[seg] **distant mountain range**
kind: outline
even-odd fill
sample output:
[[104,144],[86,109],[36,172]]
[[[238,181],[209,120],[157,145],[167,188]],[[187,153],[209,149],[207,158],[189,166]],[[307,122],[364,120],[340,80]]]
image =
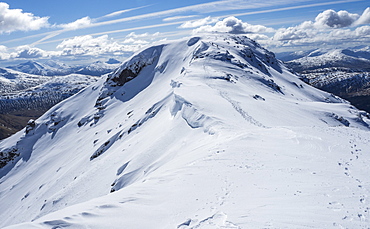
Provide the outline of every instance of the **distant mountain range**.
[[[6,68],[0,68],[0,139],[4,138],[17,131],[25,126],[29,118],[36,118],[45,112],[49,108],[63,100],[71,96],[92,83],[98,80],[97,76],[77,74],[73,73],[68,75],[50,76],[38,75],[21,72]],[[35,63],[31,64],[30,61],[28,66],[33,66],[33,70],[30,72],[36,72],[37,68],[43,71],[38,71],[40,72],[49,73],[55,69],[49,68],[47,72],[45,68],[41,68],[39,64]]]
[[339,49],[325,50],[319,49],[303,52],[281,53],[276,55],[282,60],[294,71],[300,74],[303,80],[316,87],[342,97],[348,100],[356,106],[369,112],[370,112],[370,47],[359,47],[361,48],[347,49]]
[[[332,62],[339,59],[338,53],[341,53],[341,56],[347,56],[347,59],[351,57],[356,59],[360,58],[370,60],[370,46],[364,46],[362,47],[357,47],[350,49],[321,49],[319,48],[317,49],[301,51],[287,52],[276,53],[276,57],[281,60],[285,62],[289,62],[293,61],[297,63],[302,61],[305,59],[316,59],[319,61],[316,63],[323,63],[323,60],[327,60],[331,59]],[[320,58],[314,58],[318,56]],[[340,61],[341,62],[344,60]]]
[[112,58],[105,62],[99,61],[86,65],[70,66],[66,64],[57,61],[51,60],[46,61],[42,63],[34,61],[28,61],[23,63],[17,64],[19,65],[8,66],[7,69],[10,69],[25,73],[44,76],[63,76],[75,73],[80,74],[96,76],[100,76],[104,74],[108,73],[112,71],[117,67],[120,62]]

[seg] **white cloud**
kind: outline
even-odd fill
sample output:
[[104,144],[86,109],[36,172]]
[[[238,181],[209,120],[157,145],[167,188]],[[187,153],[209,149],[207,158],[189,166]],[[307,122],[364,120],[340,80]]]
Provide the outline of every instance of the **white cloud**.
[[110,54],[118,55],[123,54],[127,52],[137,51],[138,49],[142,48],[144,44],[149,42],[138,40],[132,39],[132,44],[126,45],[109,38],[108,35],[103,35],[98,37],[94,37],[90,35],[86,35],[84,36],[79,36],[69,39],[63,41],[56,47],[61,50],[61,55],[66,56],[70,56],[74,55],[81,56],[96,56]]
[[35,16],[31,13],[26,13],[22,12],[22,9],[9,9],[9,5],[4,2],[0,2],[0,34],[5,32],[8,33],[20,30],[21,31],[39,30],[44,27],[48,27],[49,25],[48,21],[48,17],[41,17]]
[[124,40],[122,43],[127,44],[149,44],[149,42],[145,40],[135,39],[131,37],[129,38]]
[[[220,12],[232,10],[251,9],[259,8],[263,7],[267,7],[291,4],[292,3],[305,2],[308,0],[289,0],[269,1],[262,2],[259,0],[219,0],[206,3],[197,4],[173,9],[144,14],[127,17],[111,20],[93,23],[90,27],[102,26],[125,22],[138,20],[142,20],[151,18],[166,17],[177,14],[187,12],[199,12],[203,13]],[[299,8],[304,8],[313,6],[313,4],[300,6]],[[285,8],[276,9],[272,11],[288,10],[286,6]],[[260,11],[259,13],[265,13],[265,11]],[[360,1],[358,0],[347,0],[350,1]],[[314,5],[323,5],[322,3]]]
[[131,38],[138,38],[147,37],[151,35],[149,33],[137,34],[134,32],[129,33],[126,37]]
[[127,44],[128,43],[134,43],[135,41],[135,39],[131,37],[129,38],[124,40],[123,43]]
[[363,27],[359,27],[355,29],[355,32],[356,36],[360,37],[369,36],[370,36],[370,26],[361,26]]
[[87,16],[80,19],[77,19],[76,21],[66,24],[62,24],[57,27],[60,27],[69,30],[74,30],[87,27],[91,25],[92,25],[92,21],[90,17]]
[[10,54],[8,52],[8,48],[6,46],[2,45],[0,45],[0,60],[5,60],[10,58]]
[[[144,44],[148,44],[149,42],[144,39],[150,40],[153,40],[158,39],[158,35],[159,37],[161,33],[157,32],[152,34],[147,33],[137,34],[135,32],[131,32],[125,37],[128,38],[124,40],[123,43]],[[138,39],[139,38],[141,39]]]
[[351,26],[360,16],[357,14],[352,14],[344,10],[337,12],[333,10],[327,10],[317,15],[316,19],[315,17],[315,21],[314,25],[320,28],[321,27],[326,28],[324,27],[337,28],[341,28]]
[[370,39],[370,26],[363,26],[355,29],[349,28],[344,29],[318,30],[314,30],[298,31],[301,32],[305,32],[306,35],[296,39],[288,39],[287,36],[285,40],[281,39],[278,39],[278,33],[272,38],[268,42],[264,43],[271,48],[285,47],[289,47],[293,48],[298,46],[306,48],[311,47],[315,48],[320,47],[328,46],[337,47],[347,47],[356,45],[360,45],[368,43]]
[[39,58],[46,57],[48,56],[47,52],[41,49],[33,47],[31,47],[27,45],[23,46],[20,46],[16,48],[16,53],[12,53],[14,54],[10,55],[16,58],[27,58],[25,59],[32,58]]
[[216,23],[214,22],[218,22],[218,18],[212,18],[209,16],[207,17],[202,19],[190,21],[188,21],[180,25],[179,28],[194,28],[206,25]]
[[370,24],[370,7],[369,7],[365,9],[363,13],[358,20],[354,23],[355,25]]
[[258,40],[258,42],[261,42],[265,40],[265,41],[270,39],[269,38],[267,35],[261,34],[249,34],[248,36],[249,38],[254,40]]
[[268,46],[273,47],[286,46],[284,47],[305,46],[342,45],[346,46],[350,44],[355,45],[370,41],[370,26],[367,25],[356,28],[356,25],[366,24],[369,16],[370,16],[370,8],[367,8],[362,15],[352,14],[344,10],[337,12],[330,10],[324,11],[317,16],[314,21],[306,21],[297,26],[278,29],[274,35],[270,40]]
[[274,40],[282,41],[291,40],[295,40],[307,38],[316,35],[315,31],[308,29],[303,29],[301,28],[305,26],[296,26],[298,27],[294,27],[282,28],[277,30],[273,37]]
[[7,47],[3,45],[0,45],[0,52],[7,52]]
[[105,35],[98,37],[95,38],[89,35],[84,35],[86,36],[77,36],[71,39],[68,39],[61,42],[57,47],[57,48],[62,49],[63,56],[64,55],[98,55],[103,53],[107,51],[108,50],[113,49],[117,45],[113,42],[112,42],[108,39],[108,35]]
[[228,17],[221,21],[219,21],[213,26],[208,25],[202,26],[194,30],[194,33],[205,32],[226,32],[235,34],[248,33],[262,33],[271,32],[275,31],[271,28],[266,27],[261,25],[252,25],[245,22],[243,22],[239,19],[232,16]]

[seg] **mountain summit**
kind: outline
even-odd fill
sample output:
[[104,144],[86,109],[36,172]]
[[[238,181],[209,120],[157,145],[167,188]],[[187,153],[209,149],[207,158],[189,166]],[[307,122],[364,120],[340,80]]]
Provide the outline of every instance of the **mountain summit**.
[[268,51],[244,36],[212,34],[153,46],[135,54],[114,71],[77,94],[55,106],[36,121],[31,120],[25,129],[0,143],[0,205],[1,227],[14,225],[10,228],[178,228],[182,229],[199,228],[330,228],[334,227],[363,228],[369,226],[369,184],[368,179],[370,154],[369,114],[357,109],[344,100],[303,83]]

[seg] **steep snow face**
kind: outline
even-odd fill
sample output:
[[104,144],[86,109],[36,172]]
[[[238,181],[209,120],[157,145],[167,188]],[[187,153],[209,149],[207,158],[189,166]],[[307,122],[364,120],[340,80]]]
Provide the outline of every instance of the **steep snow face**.
[[102,78],[95,84],[57,105],[36,121],[31,121],[25,130],[16,134],[0,143],[0,158],[3,166],[0,170],[0,227],[21,223],[11,228],[55,228],[60,227],[85,228],[295,228],[366,227],[370,226],[367,197],[370,189],[368,179],[370,154],[369,115],[354,108],[344,100],[306,85],[284,67],[272,54],[244,36],[211,35],[186,39],[152,47],[136,54],[112,73]]

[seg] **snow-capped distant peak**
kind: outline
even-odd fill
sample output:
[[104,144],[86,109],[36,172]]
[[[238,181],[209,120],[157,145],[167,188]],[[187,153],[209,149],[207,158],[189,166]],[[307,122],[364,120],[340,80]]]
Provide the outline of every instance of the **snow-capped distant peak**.
[[113,58],[110,58],[109,60],[104,63],[111,64],[117,64],[121,63],[121,62]]

